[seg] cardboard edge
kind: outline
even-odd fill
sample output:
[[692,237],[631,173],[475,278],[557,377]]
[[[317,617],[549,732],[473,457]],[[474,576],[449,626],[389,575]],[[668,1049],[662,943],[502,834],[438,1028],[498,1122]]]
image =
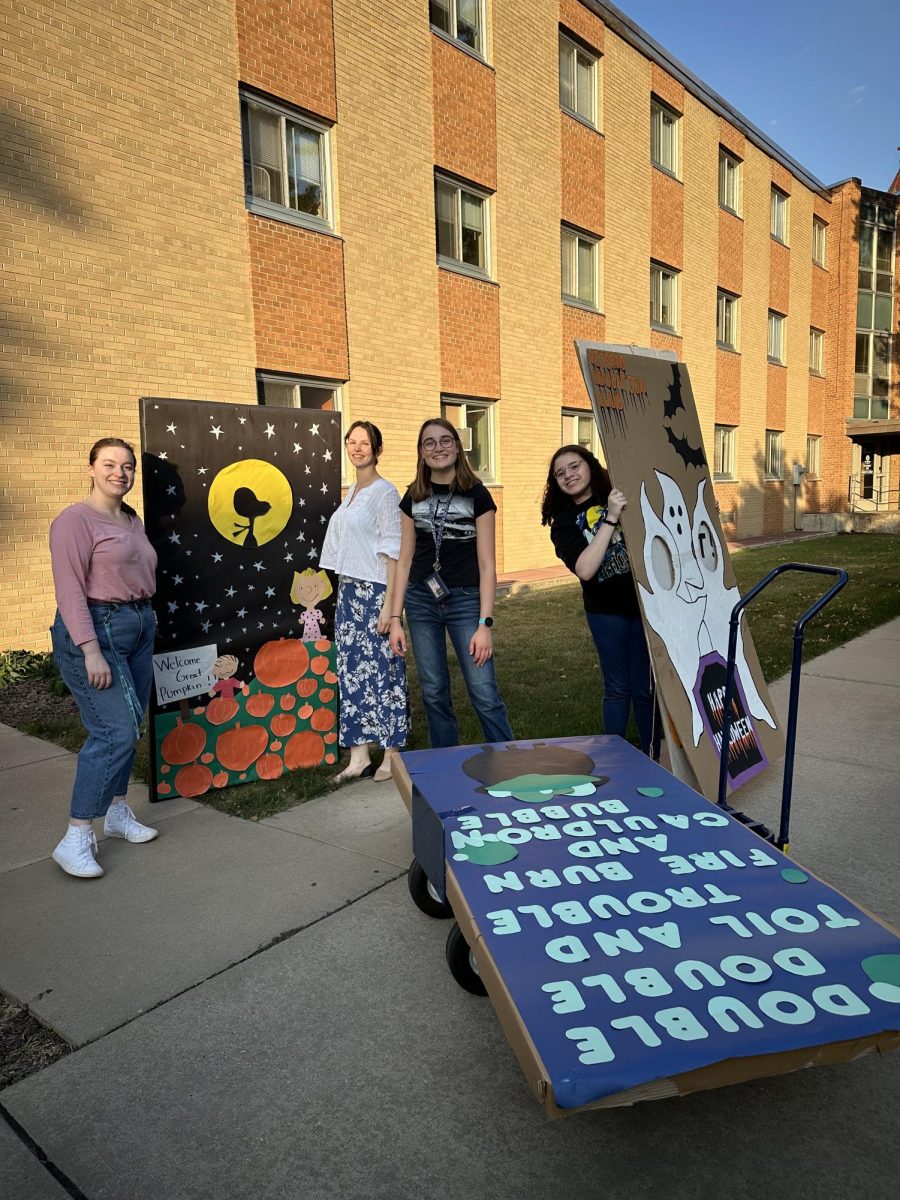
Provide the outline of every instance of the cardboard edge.
[[408,812],[412,817],[412,793],[413,787],[410,775],[400,755],[393,755],[391,768],[393,780]]

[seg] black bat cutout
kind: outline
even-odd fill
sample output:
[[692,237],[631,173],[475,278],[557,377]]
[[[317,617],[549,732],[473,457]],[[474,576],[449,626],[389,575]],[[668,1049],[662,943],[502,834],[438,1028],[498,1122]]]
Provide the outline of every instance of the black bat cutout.
[[691,446],[687,438],[676,436],[670,427],[666,426],[665,431],[669,442],[673,447],[686,466],[704,467],[706,463],[705,453],[702,446],[696,447]]
[[670,419],[674,417],[679,410],[684,411],[684,406],[681,396],[681,386],[680,375],[676,368],[673,368],[673,382],[668,385],[669,398],[664,400],[664,419]]

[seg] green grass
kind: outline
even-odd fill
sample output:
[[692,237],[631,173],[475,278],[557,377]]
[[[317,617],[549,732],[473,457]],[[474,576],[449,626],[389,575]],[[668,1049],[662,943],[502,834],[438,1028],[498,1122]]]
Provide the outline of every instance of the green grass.
[[[593,643],[584,617],[580,588],[574,579],[556,587],[501,598],[497,603],[495,633],[498,677],[516,738],[549,738],[594,733],[601,729],[602,682]],[[834,536],[806,541],[801,546],[775,545],[739,551],[732,559],[740,590],[745,593],[772,568],[796,555],[806,563],[844,567],[850,576],[844,590],[806,627],[804,662],[900,615],[900,537],[871,534]],[[832,582],[828,577],[786,572],[749,606],[748,619],[764,674],[770,682],[790,669],[793,631],[798,618]],[[289,773],[276,782],[257,782],[205,794],[201,801],[233,815],[256,820],[328,792],[334,767]],[[85,736],[78,720],[29,721],[24,730],[77,751]],[[482,734],[467,699],[458,669],[452,664],[454,702],[463,743],[478,743]],[[414,663],[410,660],[410,692],[413,718],[412,749],[427,748],[427,732]],[[139,748],[135,773],[140,780],[148,777],[146,737]]]

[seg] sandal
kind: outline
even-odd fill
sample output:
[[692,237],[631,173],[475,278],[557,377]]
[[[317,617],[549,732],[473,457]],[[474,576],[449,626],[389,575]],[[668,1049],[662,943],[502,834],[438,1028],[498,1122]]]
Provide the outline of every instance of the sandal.
[[376,782],[383,782],[393,779],[391,767],[383,764],[376,769],[373,777]]
[[375,767],[370,763],[359,772],[350,772],[349,767],[340,772],[340,773],[331,778],[333,783],[343,783],[364,778],[372,778],[375,774]]

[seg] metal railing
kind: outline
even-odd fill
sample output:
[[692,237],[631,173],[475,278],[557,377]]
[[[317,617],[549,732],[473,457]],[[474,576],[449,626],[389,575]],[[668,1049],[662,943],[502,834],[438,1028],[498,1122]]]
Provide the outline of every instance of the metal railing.
[[893,511],[900,507],[900,486],[889,487],[889,477],[887,473],[863,472],[849,476],[848,487],[848,501],[851,512]]

